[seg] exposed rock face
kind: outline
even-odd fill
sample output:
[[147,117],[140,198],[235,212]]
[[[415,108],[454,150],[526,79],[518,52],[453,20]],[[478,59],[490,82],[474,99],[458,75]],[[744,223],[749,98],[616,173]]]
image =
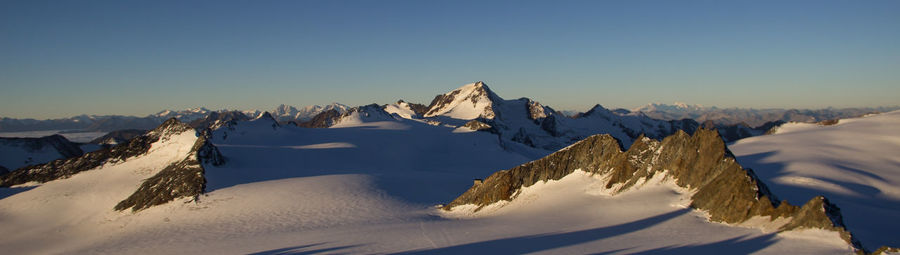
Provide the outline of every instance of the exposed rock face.
[[543,119],[547,117],[547,114],[545,112],[544,106],[543,106],[539,103],[535,101],[529,100],[527,100],[527,104],[526,104],[530,119],[535,121],[538,122]]
[[484,123],[477,120],[472,120],[463,125],[463,126],[472,130],[479,131],[489,131],[489,133],[492,129],[492,126],[489,125]]
[[873,255],[890,254],[900,253],[900,248],[894,247],[883,246],[881,247],[872,253]]
[[129,158],[144,154],[150,149],[151,145],[165,135],[179,133],[193,129],[173,118],[168,120],[155,129],[141,136],[135,138],[126,143],[120,144],[110,148],[106,148],[77,157],[57,160],[44,164],[25,167],[11,172],[0,179],[0,187],[5,187],[32,182],[37,182],[42,183],[58,179],[67,178],[80,172],[96,168],[108,162],[112,162],[125,161]]
[[144,134],[149,131],[146,130],[134,129],[128,129],[124,130],[119,130],[110,132],[103,136],[96,138],[88,143],[96,144],[113,145],[127,142],[127,141]]
[[481,207],[503,200],[513,200],[521,188],[530,186],[539,181],[558,180],[578,169],[609,177],[606,188],[616,188],[620,191],[627,189],[644,179],[648,179],[657,174],[667,174],[678,186],[693,190],[691,207],[708,212],[713,222],[740,223],[757,216],[767,216],[773,219],[783,217],[792,219],[780,229],[787,230],[802,228],[820,228],[839,232],[842,237],[857,248],[862,249],[861,245],[846,231],[838,208],[822,197],[814,198],[801,207],[791,205],[785,201],[780,202],[756,176],[751,170],[742,168],[735,160],[716,131],[700,129],[691,136],[681,130],[661,141],[639,137],[627,151],[623,151],[620,142],[609,135],[594,135],[544,158],[492,174],[480,184],[474,186],[442,209],[448,210],[458,205],[471,204]]
[[817,122],[818,125],[828,126],[837,124],[839,123],[839,119],[829,119],[831,120],[826,120]]
[[335,109],[331,109],[323,112],[316,115],[310,120],[306,122],[302,122],[297,125],[301,127],[312,128],[327,128],[335,124],[335,121],[341,117],[342,113]]
[[147,180],[130,196],[116,205],[114,210],[124,210],[130,208],[134,211],[142,210],[157,205],[163,204],[182,197],[196,197],[205,191],[206,184],[204,164],[220,165],[224,163],[224,158],[215,146],[208,142],[208,130],[196,140],[188,157],[183,160],[168,166]]

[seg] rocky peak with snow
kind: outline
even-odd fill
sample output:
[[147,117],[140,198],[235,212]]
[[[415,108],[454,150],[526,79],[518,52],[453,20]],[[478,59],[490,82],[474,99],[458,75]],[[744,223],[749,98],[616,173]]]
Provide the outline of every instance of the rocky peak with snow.
[[715,130],[698,129],[692,136],[680,130],[660,141],[643,137],[636,139],[629,149],[624,151],[621,142],[609,135],[594,135],[545,157],[507,170],[498,171],[475,185],[442,209],[450,210],[457,206],[471,204],[479,208],[502,201],[514,200],[521,189],[547,180],[558,180],[578,169],[608,178],[605,188],[617,193],[632,188],[641,188],[636,185],[660,174],[693,193],[690,206],[708,213],[710,221],[738,224],[746,222],[755,217],[763,217],[778,225],[779,231],[808,228],[821,229],[837,232],[846,241],[858,250],[865,251],[844,226],[839,208],[823,197],[813,197],[803,206],[794,206],[785,201],[779,201],[751,169],[745,169],[738,164]]
[[205,190],[206,186],[205,169],[204,164],[216,166],[224,164],[225,160],[217,148],[209,141],[211,134],[208,128],[198,137],[185,158],[167,166],[151,177],[145,180],[137,190],[127,198],[118,203],[113,209],[118,210],[132,209],[132,211],[138,211],[169,202],[179,198],[192,197],[196,201]]
[[278,116],[295,117],[299,113],[298,109],[293,106],[289,106],[284,104],[281,104],[273,111],[274,115]]
[[183,110],[176,111],[170,110],[165,110],[151,116],[161,120],[173,118],[176,118],[184,122],[190,122],[194,120],[203,118],[211,112],[214,112],[204,107],[199,107],[195,108],[191,108]]
[[381,106],[376,104],[370,104],[368,105],[360,106],[349,109],[349,110],[341,115],[334,123],[335,125],[340,124],[357,124],[369,122],[384,121],[395,121],[396,119]]
[[316,105],[310,105],[299,108],[283,104],[279,105],[276,109],[271,112],[273,118],[280,122],[288,122],[292,121],[296,123],[308,121],[320,113],[331,110],[335,110],[341,113],[346,112],[350,107],[346,105],[338,103],[332,103],[324,106]]
[[341,117],[342,113],[335,109],[331,109],[322,112],[316,115],[308,121],[298,123],[297,126],[308,128],[326,128],[330,127],[335,124],[336,121]]
[[488,87],[485,83],[480,81],[475,83],[467,84],[448,93],[436,96],[429,105],[428,110],[423,117],[445,116],[457,119],[469,120],[478,118],[491,119],[495,117],[493,105],[504,101],[492,91]]

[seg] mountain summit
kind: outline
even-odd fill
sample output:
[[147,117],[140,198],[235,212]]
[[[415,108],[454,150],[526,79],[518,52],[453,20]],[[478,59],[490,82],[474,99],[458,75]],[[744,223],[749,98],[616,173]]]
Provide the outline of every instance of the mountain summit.
[[493,109],[493,105],[504,100],[498,96],[483,82],[481,81],[475,83],[467,84],[448,93],[436,96],[428,107],[429,110],[424,114],[424,117],[433,117],[441,115],[457,119],[474,119],[479,118],[492,119],[496,116]]

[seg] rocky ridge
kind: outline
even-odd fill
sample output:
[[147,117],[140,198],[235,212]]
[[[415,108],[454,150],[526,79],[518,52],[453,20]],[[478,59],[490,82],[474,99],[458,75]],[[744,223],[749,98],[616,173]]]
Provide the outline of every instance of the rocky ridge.
[[167,135],[193,130],[190,126],[185,125],[173,118],[165,122],[160,126],[141,136],[135,138],[125,143],[119,144],[115,146],[88,153],[78,157],[56,160],[48,163],[21,168],[11,172],[0,179],[0,187],[5,187],[32,182],[42,183],[58,179],[67,178],[77,173],[95,168],[107,163],[114,163],[128,160],[126,159],[144,154],[150,149],[152,143],[159,141],[160,138]]
[[693,192],[691,207],[708,213],[710,221],[738,224],[755,217],[766,217],[771,220],[782,218],[790,219],[778,229],[782,231],[809,228],[823,229],[837,232],[846,241],[861,253],[866,251],[847,229],[843,222],[839,208],[820,195],[799,206],[792,205],[785,201],[779,201],[759,179],[752,170],[742,168],[735,160],[716,131],[699,129],[691,136],[681,130],[659,141],[643,137],[637,138],[628,150],[623,150],[621,143],[610,135],[594,135],[543,158],[509,169],[494,173],[442,208],[447,211],[459,205],[472,204],[480,208],[501,201],[514,199],[521,188],[530,186],[540,181],[558,180],[578,169],[607,177],[606,188],[623,191],[658,174],[664,174],[678,185]]
[[208,141],[210,137],[210,131],[206,130],[200,136],[192,147],[191,151],[185,159],[167,166],[155,175],[145,180],[134,193],[114,207],[115,210],[124,210],[130,208],[134,211],[138,211],[169,202],[182,197],[194,197],[195,201],[199,199],[199,195],[205,192],[206,184],[204,163],[216,166],[224,164],[225,160],[217,148]]
[[[0,177],[0,187],[7,187],[32,182],[43,183],[59,179],[64,179],[84,171],[95,169],[105,164],[113,164],[146,154],[154,143],[172,136],[186,132],[196,132],[192,127],[173,118],[168,120],[156,128],[127,142],[72,158],[56,160],[49,163],[21,168]],[[205,184],[203,164],[220,165],[224,163],[224,158],[215,146],[208,142],[208,128],[195,142],[188,155],[185,159],[167,166],[154,176],[146,180],[134,194],[116,206],[117,210],[132,208],[136,211],[186,196],[195,196],[203,192]]]

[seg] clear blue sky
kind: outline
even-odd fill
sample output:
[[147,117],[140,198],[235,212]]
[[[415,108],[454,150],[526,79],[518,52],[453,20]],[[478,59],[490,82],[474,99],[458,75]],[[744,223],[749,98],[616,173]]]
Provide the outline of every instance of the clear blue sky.
[[392,102],[401,99],[428,104],[433,96],[482,79],[504,98],[528,97],[558,109],[585,110],[595,104],[629,108],[652,102],[682,102],[725,107],[774,107],[807,108],[900,105],[900,1],[387,1],[27,1],[0,0],[0,117],[58,118],[81,114],[145,115],[162,110],[202,106],[214,109],[271,109],[281,103],[292,105],[324,104],[336,101],[351,105]]

